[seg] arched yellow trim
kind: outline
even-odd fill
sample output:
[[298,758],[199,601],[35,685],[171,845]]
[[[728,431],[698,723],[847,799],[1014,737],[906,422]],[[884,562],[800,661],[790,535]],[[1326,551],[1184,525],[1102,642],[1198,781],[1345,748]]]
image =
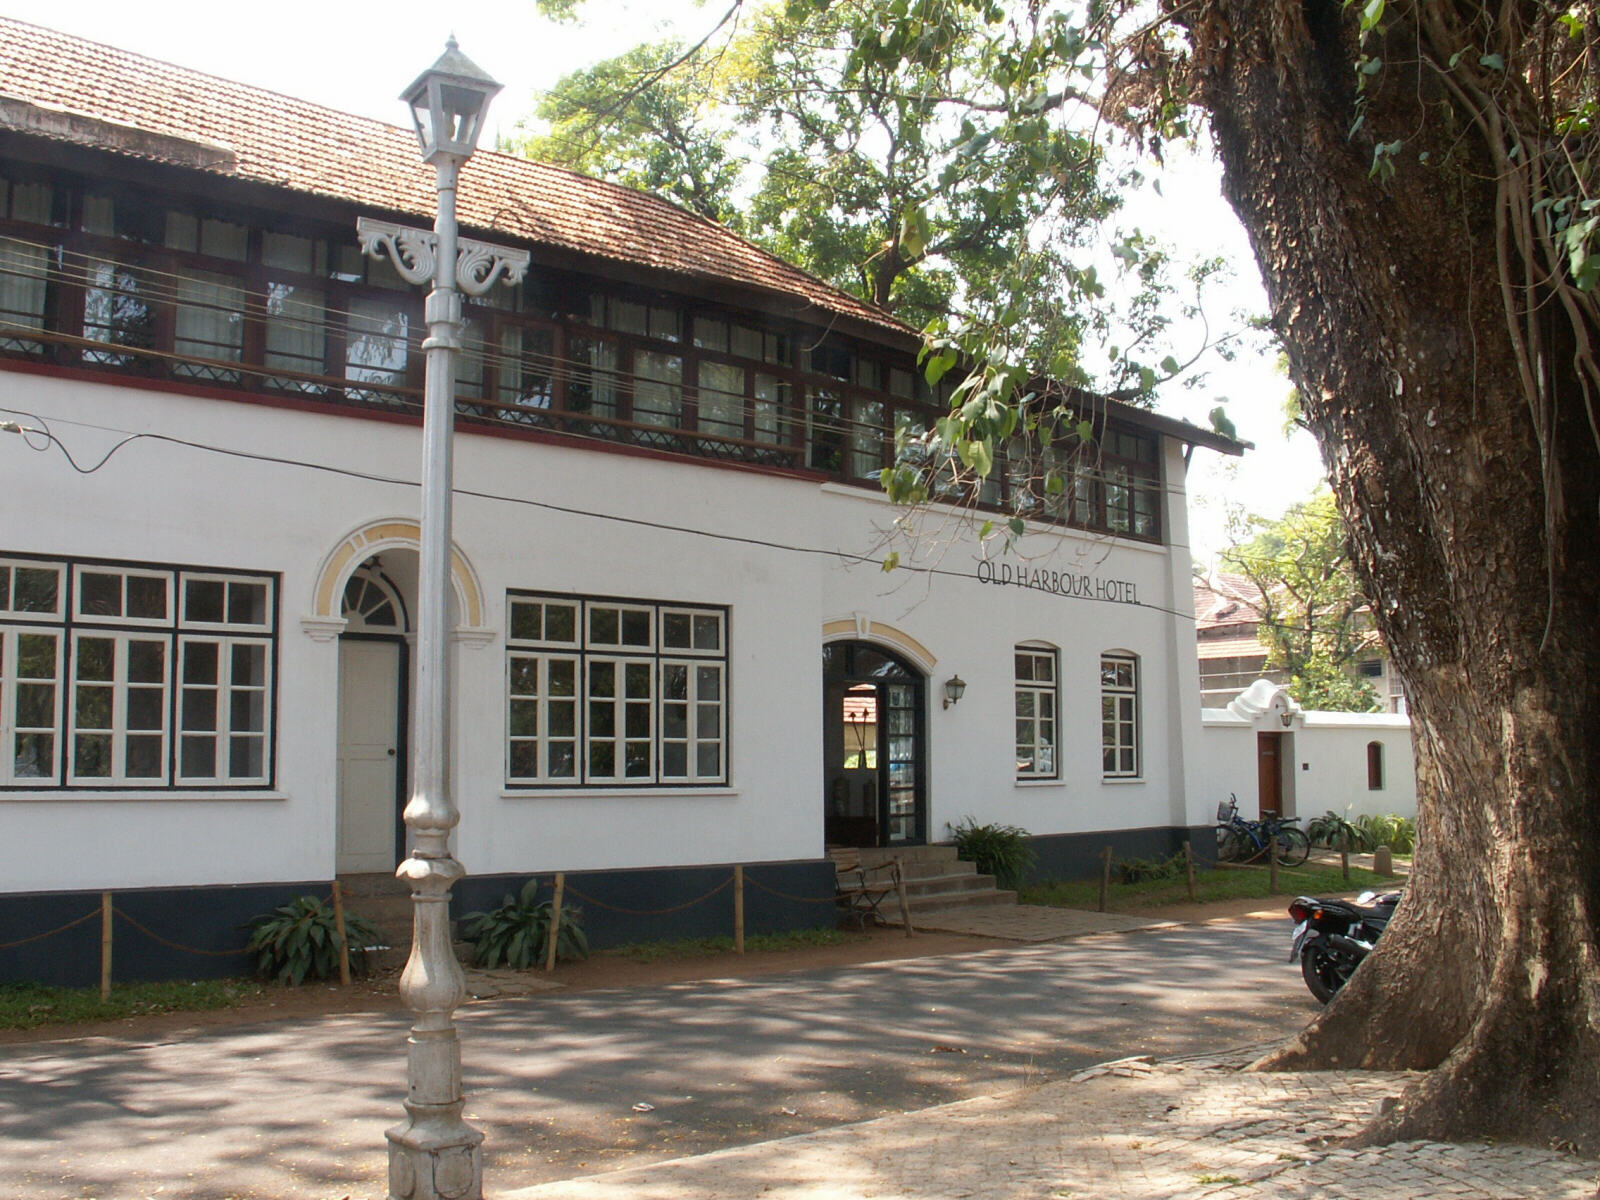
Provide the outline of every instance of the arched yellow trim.
[[[416,521],[402,518],[391,518],[365,524],[348,534],[324,560],[317,577],[314,592],[313,616],[330,618],[341,617],[340,600],[349,576],[363,561],[388,549],[400,547],[415,550],[420,548],[420,527]],[[474,571],[458,546],[452,546],[452,581],[457,598],[460,624],[471,629],[484,626],[484,608],[482,587]]]
[[925,674],[931,674],[938,659],[918,640],[889,625],[863,618],[826,621],[822,629],[824,643],[845,640],[863,640],[877,642],[893,648],[906,657]]

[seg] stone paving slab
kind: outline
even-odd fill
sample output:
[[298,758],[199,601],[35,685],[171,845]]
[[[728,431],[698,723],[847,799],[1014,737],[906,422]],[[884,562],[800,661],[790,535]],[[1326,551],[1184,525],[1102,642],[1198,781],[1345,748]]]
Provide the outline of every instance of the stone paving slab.
[[1127,1060],[1086,1071],[1064,1081],[816,1133],[496,1195],[499,1200],[837,1200],[894,1197],[910,1200],[1017,1200],[1044,1197],[1078,1200],[1230,1200],[1268,1196],[1276,1200],[1416,1200],[1422,1196],[1466,1200],[1591,1200],[1600,1184],[1600,1163],[1557,1152],[1517,1146],[1412,1142],[1361,1151],[1328,1146],[1353,1131],[1409,1081],[1403,1073],[1345,1072],[1253,1074],[1242,1070],[1239,1057],[1165,1062]]
[[[1037,905],[1010,905],[993,904],[912,912],[913,929],[988,937],[1027,943],[1046,942],[1098,933],[1117,932],[1165,927],[1176,923],[1166,920],[1120,913],[1105,913]],[[899,925],[898,913],[888,915],[890,924]]]

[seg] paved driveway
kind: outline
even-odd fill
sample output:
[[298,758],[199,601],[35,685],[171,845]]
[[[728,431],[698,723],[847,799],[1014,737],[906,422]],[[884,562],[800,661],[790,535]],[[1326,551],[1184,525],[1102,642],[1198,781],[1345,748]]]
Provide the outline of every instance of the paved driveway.
[[[486,1131],[486,1192],[774,1137],[1048,1080],[1095,1061],[1137,1053],[1181,1053],[1261,1041],[1297,1029],[1316,1009],[1294,970],[1284,962],[1285,922],[1241,920],[771,977],[570,994],[548,993],[472,1005],[461,1012],[470,1121]],[[386,1163],[382,1131],[402,1116],[404,1014],[350,1016],[238,1028],[158,1044],[103,1038],[8,1048],[0,1053],[0,1194],[20,1198],[381,1197]]]

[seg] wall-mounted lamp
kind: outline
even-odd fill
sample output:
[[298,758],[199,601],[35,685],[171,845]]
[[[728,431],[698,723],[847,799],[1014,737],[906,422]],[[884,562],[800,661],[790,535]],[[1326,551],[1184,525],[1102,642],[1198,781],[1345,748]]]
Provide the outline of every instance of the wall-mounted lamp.
[[1280,722],[1286,730],[1291,727],[1293,722],[1294,716],[1290,710],[1285,710],[1280,713]]
[[944,698],[943,707],[947,709],[958,703],[964,694],[967,684],[957,675],[947,680],[944,685]]

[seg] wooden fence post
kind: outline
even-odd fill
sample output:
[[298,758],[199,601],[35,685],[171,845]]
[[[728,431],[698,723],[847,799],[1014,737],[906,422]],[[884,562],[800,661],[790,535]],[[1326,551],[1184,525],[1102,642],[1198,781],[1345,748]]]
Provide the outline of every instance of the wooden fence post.
[[110,997],[112,972],[112,948],[113,904],[111,891],[103,891],[101,898],[101,948],[100,999],[102,1004],[106,1004]]
[[742,865],[736,865],[734,869],[734,940],[736,953],[745,954],[745,907],[744,884],[744,869]]
[[1108,845],[1102,853],[1102,872],[1098,906],[1098,911],[1103,913],[1107,910],[1108,898],[1114,850]]
[[564,890],[564,873],[558,872],[555,876],[554,891],[548,933],[545,968],[547,972],[553,971],[556,963],[557,951]]
[[1348,843],[1342,846],[1340,855],[1342,874],[1345,881],[1349,881],[1350,877],[1350,869],[1349,852]]
[[1269,896],[1279,895],[1279,877],[1278,844],[1276,834],[1272,833],[1268,839],[1269,871]]
[[1194,857],[1191,840],[1185,840],[1184,847],[1187,893],[1189,901],[1193,903],[1197,901]]
[[332,884],[332,899],[337,933],[339,940],[339,967],[340,981],[343,986],[349,986],[351,981],[348,940],[344,911],[341,882],[335,878]]
[[900,912],[906,938],[914,938],[914,930],[910,913],[905,878],[905,869],[901,856],[897,856],[893,859]]

